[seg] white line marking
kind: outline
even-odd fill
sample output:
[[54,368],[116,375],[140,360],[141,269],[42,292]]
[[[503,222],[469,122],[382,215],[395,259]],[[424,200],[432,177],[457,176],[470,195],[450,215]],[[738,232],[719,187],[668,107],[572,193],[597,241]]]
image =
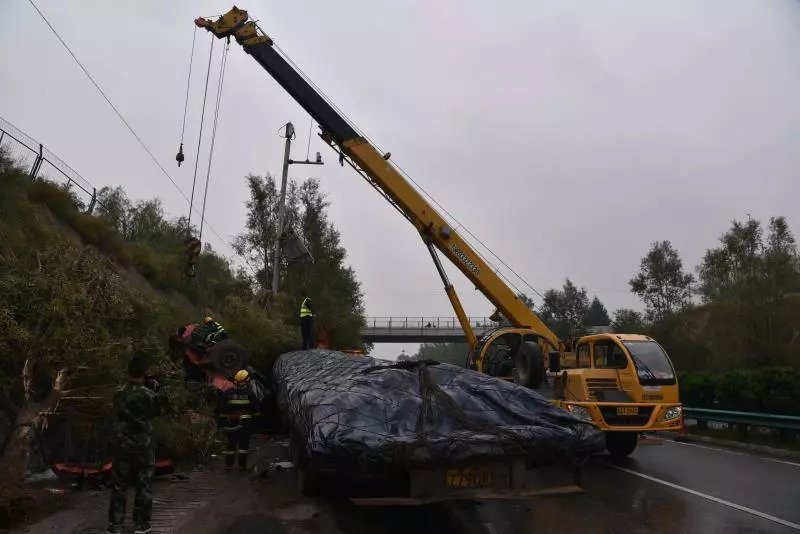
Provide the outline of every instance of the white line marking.
[[616,469],[632,475],[688,493],[729,507],[782,525],[800,531],[800,524],[793,523],[765,513],[710,495],[682,486],[635,471],[612,464],[606,464]]
[[705,449],[722,452],[735,455],[739,455],[762,460],[796,467],[800,467],[800,463],[797,463],[778,459],[755,455],[740,451],[734,451],[726,449],[701,445],[693,443],[672,441],[664,441],[667,443],[685,446],[690,446]]

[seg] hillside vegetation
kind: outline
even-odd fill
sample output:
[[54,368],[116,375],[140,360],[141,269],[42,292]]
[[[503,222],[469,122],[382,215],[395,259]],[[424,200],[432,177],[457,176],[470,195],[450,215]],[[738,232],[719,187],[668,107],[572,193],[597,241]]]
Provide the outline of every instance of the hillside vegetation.
[[[264,299],[259,281],[243,269],[237,269],[207,245],[198,259],[197,277],[192,281],[183,275],[185,258],[183,248],[186,220],[167,220],[157,199],[132,203],[120,188],[100,190],[94,216],[83,212],[84,207],[68,189],[43,180],[32,180],[0,153],[0,332],[0,440],[4,442],[18,410],[27,403],[45,398],[59,369],[67,369],[69,391],[92,400],[92,413],[108,414],[110,395],[123,380],[127,361],[134,352],[148,353],[155,369],[165,377],[173,412],[161,422],[161,435],[176,452],[190,454],[199,446],[183,419],[188,408],[207,410],[183,381],[180,366],[170,360],[166,338],[180,325],[198,321],[206,312],[215,314],[235,339],[247,348],[253,365],[266,370],[278,355],[299,346],[299,331],[296,318],[300,291],[287,292],[278,299]],[[360,288],[350,270],[352,295],[346,300],[335,294],[311,294],[320,307],[345,318],[336,325],[340,339],[357,340],[362,317]],[[25,385],[21,378],[26,361],[34,378]],[[313,278],[319,262],[305,267],[304,277]],[[328,260],[326,266],[341,267],[342,253],[336,262]],[[284,277],[298,275],[287,268]],[[341,302],[355,303],[345,310]]]

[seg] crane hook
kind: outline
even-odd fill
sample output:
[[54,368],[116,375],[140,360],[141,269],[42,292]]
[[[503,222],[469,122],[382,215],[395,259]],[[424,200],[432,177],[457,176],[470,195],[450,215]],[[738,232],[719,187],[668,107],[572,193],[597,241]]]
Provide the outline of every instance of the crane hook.
[[181,143],[179,149],[179,150],[175,158],[178,164],[178,167],[180,167],[181,163],[184,161],[183,144],[184,143]]

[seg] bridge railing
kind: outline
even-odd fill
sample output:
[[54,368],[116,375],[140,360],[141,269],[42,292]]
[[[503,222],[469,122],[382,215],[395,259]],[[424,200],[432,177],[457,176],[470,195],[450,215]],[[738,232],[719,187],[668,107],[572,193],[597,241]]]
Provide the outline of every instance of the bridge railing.
[[[405,317],[370,317],[366,319],[365,327],[373,329],[402,330],[445,329],[461,329],[460,321],[455,317],[443,317],[407,316]],[[500,324],[487,317],[469,317],[470,325],[474,328],[494,328]]]

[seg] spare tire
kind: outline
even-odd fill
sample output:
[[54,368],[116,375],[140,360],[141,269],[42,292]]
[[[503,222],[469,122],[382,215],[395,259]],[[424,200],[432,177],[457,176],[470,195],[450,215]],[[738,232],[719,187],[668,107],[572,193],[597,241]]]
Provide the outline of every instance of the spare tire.
[[244,368],[247,362],[247,356],[245,348],[231,340],[224,340],[217,343],[206,352],[210,363],[218,370],[225,373],[234,373]]
[[544,378],[544,365],[542,352],[538,344],[532,341],[525,341],[519,348],[515,356],[514,383],[530,388],[537,389],[541,386]]

